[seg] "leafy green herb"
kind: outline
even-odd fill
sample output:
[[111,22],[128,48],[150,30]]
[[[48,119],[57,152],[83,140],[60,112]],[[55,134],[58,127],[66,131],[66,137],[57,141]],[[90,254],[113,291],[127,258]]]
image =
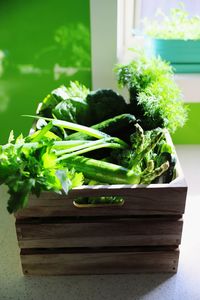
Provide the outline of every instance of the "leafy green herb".
[[[42,191],[54,191],[60,193],[63,191],[66,193],[75,186],[83,184],[84,178],[81,171],[76,172],[78,169],[67,165],[62,161],[69,157],[75,156],[104,147],[121,148],[127,147],[126,143],[117,138],[110,137],[96,130],[80,125],[58,120],[50,120],[50,122],[44,127],[33,137],[29,136],[24,139],[21,134],[14,143],[14,136],[13,132],[10,133],[8,144],[0,146],[0,184],[4,184],[8,185],[10,197],[8,203],[8,211],[11,213],[27,206],[29,194],[32,193],[39,196]],[[47,133],[51,130],[53,125],[62,127],[69,126],[76,130],[80,130],[84,129],[84,134],[94,135],[99,139],[96,141],[57,141],[47,137]]]
[[[31,147],[23,147],[23,144],[18,147],[14,144],[9,143],[7,147],[1,146],[0,149],[0,184],[5,183],[9,188],[10,198],[8,202],[8,211],[11,213],[16,211],[21,208],[25,207],[27,205],[29,193],[33,193],[39,196],[42,190],[51,190],[57,192],[63,189],[62,188],[66,190],[66,181],[60,180],[57,175],[57,171],[60,170],[64,175],[66,177],[69,170],[61,166],[63,165],[56,163],[56,156],[51,152],[52,143],[46,140],[45,143],[41,142],[34,145],[32,143]],[[67,189],[70,189],[71,182],[67,182]]]
[[165,39],[171,39],[192,40],[196,40],[200,39],[200,16],[196,15],[197,16],[190,17],[183,3],[179,3],[179,7],[170,9],[170,15],[168,16],[160,9],[158,9],[154,18],[153,21],[146,18],[143,21],[145,34],[149,36],[154,38]]
[[175,132],[177,128],[183,126],[187,118],[187,108],[183,105],[183,101],[181,92],[174,80],[172,68],[169,64],[156,57],[149,58],[142,52],[138,51],[136,54],[136,58],[127,65],[117,65],[116,70],[119,86],[128,88],[130,95],[130,101],[129,112],[135,115],[140,121],[141,126],[146,130],[152,129],[158,127],[167,128],[171,133]]

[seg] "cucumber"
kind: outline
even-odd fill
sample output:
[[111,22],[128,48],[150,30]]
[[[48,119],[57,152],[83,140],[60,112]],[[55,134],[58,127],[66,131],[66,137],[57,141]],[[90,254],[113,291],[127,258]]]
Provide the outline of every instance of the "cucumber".
[[[95,125],[91,126],[91,128],[101,131],[110,135],[117,136],[117,137],[125,131],[123,130],[129,131],[130,129],[133,133],[134,129],[134,126],[132,126],[136,123],[136,119],[134,115],[128,114],[122,114],[112,118],[111,118]],[[70,135],[65,139],[68,140],[75,140],[90,139],[92,138],[87,135],[79,132],[77,132]]]
[[133,171],[115,164],[110,163],[81,156],[73,156],[75,157],[70,157],[65,159],[66,166],[70,168],[74,168],[77,172],[82,172],[85,177],[89,179],[95,180],[98,182],[109,184],[139,184],[141,179],[139,174],[137,174]]

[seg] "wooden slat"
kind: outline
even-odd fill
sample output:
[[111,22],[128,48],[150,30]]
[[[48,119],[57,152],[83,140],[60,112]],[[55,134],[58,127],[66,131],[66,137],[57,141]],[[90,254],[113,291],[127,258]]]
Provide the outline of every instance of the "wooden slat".
[[147,272],[176,272],[178,263],[179,252],[178,250],[142,251],[135,251],[125,252],[121,251],[115,252],[101,252],[65,253],[53,253],[21,254],[22,267],[25,275],[64,275],[87,274],[109,274],[124,273]]
[[66,247],[87,247],[126,246],[139,246],[180,245],[182,230],[183,219],[157,218],[134,218],[104,219],[80,222],[72,221],[59,223],[58,217],[56,222],[52,222],[53,218],[39,220],[39,223],[32,223],[24,224],[20,222],[16,223],[19,245],[22,248],[43,248]]
[[[109,216],[116,215],[172,215],[179,215],[184,213],[187,190],[187,186],[165,186],[159,187],[155,185],[147,187],[137,187],[133,186],[125,187],[108,186],[100,187],[102,186],[89,187],[76,190],[72,190],[69,194],[69,196],[59,195],[55,193],[43,192],[39,199],[34,196],[31,196],[29,206],[16,214],[17,219],[29,217],[65,216],[100,216],[105,215]],[[124,205],[116,207],[117,206],[94,207],[84,208],[78,208],[73,205],[73,200],[78,196],[122,196],[125,201]]]

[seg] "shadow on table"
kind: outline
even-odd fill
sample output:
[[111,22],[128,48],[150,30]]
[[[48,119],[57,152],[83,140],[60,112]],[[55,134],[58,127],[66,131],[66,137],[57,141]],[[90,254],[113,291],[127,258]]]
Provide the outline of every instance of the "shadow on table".
[[[88,276],[44,277],[21,277],[15,285],[21,286],[21,294],[19,291],[22,300],[31,295],[33,299],[44,299],[65,300],[63,299],[72,300],[84,299],[91,300],[113,299],[117,300],[121,299],[125,300],[144,299],[155,299],[155,293],[158,294],[161,286],[164,283],[167,288],[166,282],[176,275],[172,274],[132,274],[130,275],[92,275]],[[154,296],[150,297],[152,292]]]

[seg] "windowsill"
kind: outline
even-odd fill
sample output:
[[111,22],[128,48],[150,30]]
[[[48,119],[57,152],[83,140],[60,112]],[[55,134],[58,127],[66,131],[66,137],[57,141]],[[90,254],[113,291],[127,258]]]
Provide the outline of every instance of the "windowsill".
[[175,74],[175,79],[178,85],[182,91],[185,101],[185,102],[190,103],[195,103],[199,102],[200,104],[200,73],[192,74],[193,73],[189,73],[185,74]]
[[[185,103],[200,103],[200,73],[178,73],[176,74],[175,75],[175,80],[177,84],[181,90],[184,98]],[[125,64],[130,62],[134,57],[134,55],[132,51],[126,49],[128,49],[135,47],[145,48],[145,42],[143,37],[135,37],[131,39],[130,39],[128,44],[123,48],[125,49],[123,53],[124,54],[119,57],[119,62]]]

